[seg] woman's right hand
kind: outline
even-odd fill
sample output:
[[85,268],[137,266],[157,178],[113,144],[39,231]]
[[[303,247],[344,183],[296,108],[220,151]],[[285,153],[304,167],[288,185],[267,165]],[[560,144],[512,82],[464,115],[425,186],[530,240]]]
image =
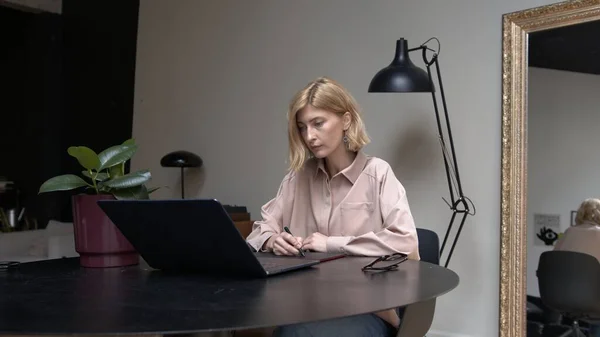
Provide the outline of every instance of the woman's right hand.
[[299,250],[302,246],[303,239],[300,237],[295,237],[286,232],[280,232],[282,233],[272,235],[269,239],[267,243],[267,248],[271,251],[276,255],[287,255],[294,256],[300,254]]

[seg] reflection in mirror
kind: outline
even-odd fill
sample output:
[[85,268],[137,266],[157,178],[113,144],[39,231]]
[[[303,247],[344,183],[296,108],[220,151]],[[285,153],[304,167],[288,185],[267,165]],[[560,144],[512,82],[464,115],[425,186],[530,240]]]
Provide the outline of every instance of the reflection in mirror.
[[[559,336],[572,328],[572,323],[544,305],[540,299],[539,279],[537,273],[542,252],[556,250],[578,251],[600,257],[600,209],[593,211],[600,205],[592,202],[587,204],[588,212],[582,212],[576,221],[577,210],[584,199],[600,197],[600,42],[600,20],[530,33],[528,39],[528,62],[527,165],[527,320],[528,336]],[[594,326],[583,320],[578,325],[588,336],[600,336],[600,329],[594,331]]]

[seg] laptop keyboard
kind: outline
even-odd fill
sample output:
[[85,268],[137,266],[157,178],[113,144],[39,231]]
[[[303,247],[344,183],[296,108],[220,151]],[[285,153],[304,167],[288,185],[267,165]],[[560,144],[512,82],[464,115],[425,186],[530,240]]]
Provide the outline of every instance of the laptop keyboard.
[[262,266],[265,270],[271,270],[280,268],[282,265],[275,262],[269,261],[260,261],[260,262]]
[[276,258],[278,257],[269,258],[271,257],[261,257],[258,259],[262,267],[267,271],[278,271],[283,269],[287,269],[290,267],[304,264],[310,261],[300,258],[295,258],[291,257],[287,258],[283,257]]
[[289,265],[289,261],[287,261],[283,259],[276,259],[262,258],[258,260],[262,266],[265,270],[274,270],[281,269],[285,266]]

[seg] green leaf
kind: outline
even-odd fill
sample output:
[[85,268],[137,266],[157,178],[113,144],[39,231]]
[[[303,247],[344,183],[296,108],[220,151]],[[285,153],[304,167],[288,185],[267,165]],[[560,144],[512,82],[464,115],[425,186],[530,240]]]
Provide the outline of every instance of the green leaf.
[[109,169],[109,173],[110,177],[114,179],[115,178],[124,175],[124,171],[123,164],[119,165],[111,166]]
[[110,187],[106,186],[103,182],[99,182],[97,185],[98,191],[104,193],[110,193]]
[[103,151],[98,155],[100,163],[101,163],[98,172],[105,169],[125,162],[133,156],[137,149],[137,145],[133,144],[134,145],[119,145],[113,146]]
[[150,194],[154,192],[160,188],[161,187],[153,187],[148,189],[148,194]]
[[132,139],[129,139],[125,141],[124,141],[122,145],[135,145],[135,139],[131,138]]
[[150,180],[151,176],[150,172],[147,170],[143,170],[124,175],[105,182],[104,181],[104,185],[114,189],[120,189],[132,187],[137,186],[143,184],[149,180]]
[[59,191],[70,190],[85,186],[91,186],[80,177],[72,174],[63,175],[54,177],[48,180],[42,184],[40,188],[38,193],[42,193],[55,191]]
[[82,166],[88,170],[99,170],[100,165],[100,161],[98,155],[94,151],[87,147],[83,146],[70,146],[67,151],[71,156],[75,157]]
[[148,191],[144,185],[138,185],[140,186],[129,187],[131,188],[120,189],[113,191],[113,195],[119,200],[138,199],[149,199],[149,195]]
[[[95,180],[99,181],[103,181],[109,178],[108,174],[103,172],[99,172],[97,175]],[[87,171],[82,171],[82,174],[87,177],[91,179],[93,179],[93,174],[91,174]]]

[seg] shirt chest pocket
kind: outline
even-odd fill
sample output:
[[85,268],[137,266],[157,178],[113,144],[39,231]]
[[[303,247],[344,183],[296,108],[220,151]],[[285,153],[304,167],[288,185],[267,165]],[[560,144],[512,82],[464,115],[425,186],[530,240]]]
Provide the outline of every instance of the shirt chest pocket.
[[368,232],[376,230],[375,211],[375,204],[372,202],[345,202],[340,204],[342,235],[351,235],[355,236],[364,234]]

